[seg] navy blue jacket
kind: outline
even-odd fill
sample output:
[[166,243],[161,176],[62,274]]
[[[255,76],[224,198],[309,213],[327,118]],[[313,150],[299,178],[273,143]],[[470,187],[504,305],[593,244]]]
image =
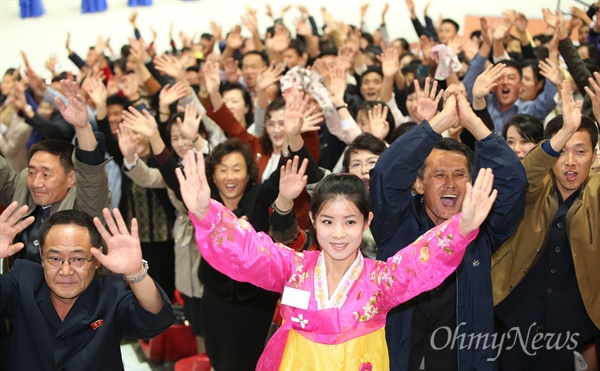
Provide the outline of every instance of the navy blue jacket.
[[[494,188],[498,190],[498,195],[489,216],[481,227],[478,237],[470,245],[457,272],[457,316],[458,334],[466,334],[462,348],[459,336],[455,347],[458,348],[459,370],[492,370],[496,368],[495,362],[487,360],[495,357],[495,351],[489,346],[483,350],[483,340],[477,349],[473,344],[470,348],[468,334],[492,334],[494,330],[494,318],[490,266],[491,255],[513,234],[524,211],[524,201],[527,184],[525,171],[518,158],[502,138],[494,133],[476,143],[472,179],[476,176],[480,168],[493,168],[494,177]],[[374,214],[371,230],[378,246],[377,259],[384,260],[396,253],[400,248],[407,246],[428,230],[433,223],[425,212],[421,194],[413,196],[411,192],[413,184],[417,177],[417,170],[434,148],[441,136],[432,130],[428,122],[424,122],[399,138],[383,153],[370,175],[370,191],[371,203]],[[397,308],[388,315],[386,330],[391,370],[408,370],[414,304],[408,302]]]
[[10,357],[8,363],[8,370],[124,370],[120,350],[120,343],[123,337],[148,339],[157,336],[175,322],[176,318],[168,298],[157,285],[165,303],[159,314],[152,314],[141,307],[127,284],[120,275],[110,276],[101,279],[96,275],[84,293],[80,295],[62,322],[59,317],[51,301],[49,287],[46,283],[42,265],[18,258],[10,271],[0,277],[0,318],[10,319],[13,324]]

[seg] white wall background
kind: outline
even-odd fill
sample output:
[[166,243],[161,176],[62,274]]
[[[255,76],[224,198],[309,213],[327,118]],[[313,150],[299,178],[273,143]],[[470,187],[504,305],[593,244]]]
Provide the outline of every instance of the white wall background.
[[[46,12],[41,18],[19,19],[19,2],[15,0],[0,0],[0,74],[8,68],[23,65],[19,55],[20,49],[26,52],[34,69],[43,76],[49,75],[44,68],[44,62],[51,53],[56,53],[63,68],[74,71],[75,67],[68,59],[64,45],[67,32],[71,32],[71,48],[84,58],[89,46],[93,45],[98,36],[109,37],[112,48],[120,48],[133,34],[128,18],[132,11],[124,0],[108,0],[108,10],[102,13],[80,14],[80,0],[43,0]],[[151,39],[150,24],[158,31],[157,49],[161,51],[169,49],[168,31],[170,21],[176,22],[174,28],[176,36],[180,30],[190,35],[196,32],[210,32],[209,21],[214,20],[222,25],[224,34],[237,22],[248,5],[259,9],[259,29],[264,30],[270,23],[264,11],[267,0],[200,0],[192,1],[170,0],[155,0],[152,7],[138,7],[138,27],[146,39]],[[435,19],[439,14],[455,19],[460,25],[465,15],[499,16],[504,9],[511,8],[524,12],[529,19],[541,18],[541,7],[557,8],[558,0],[509,0],[501,1],[479,0],[433,0],[428,14]],[[359,24],[359,6],[366,0],[320,0],[288,1],[270,0],[272,8],[276,15],[285,4],[303,4],[313,13],[319,27],[323,24],[319,9],[323,5],[334,14],[335,18],[351,24]],[[387,21],[390,37],[404,37],[411,42],[417,39],[403,0],[390,0],[390,9],[387,16]],[[372,31],[379,25],[381,13],[385,0],[371,0],[367,18],[367,28]],[[300,14],[294,7],[285,16],[287,25]],[[566,12],[576,2],[562,0],[561,9]],[[418,15],[422,13],[425,0],[415,0]]]

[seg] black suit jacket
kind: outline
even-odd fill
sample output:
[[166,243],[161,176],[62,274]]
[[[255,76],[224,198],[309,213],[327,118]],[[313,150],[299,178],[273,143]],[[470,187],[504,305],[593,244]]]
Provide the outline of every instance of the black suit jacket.
[[175,315],[166,294],[158,287],[165,303],[160,313],[155,315],[143,309],[138,303],[129,287],[120,276],[108,276],[101,279],[96,275],[86,291],[81,294],[63,321],[61,321],[50,299],[50,290],[45,280],[42,265],[19,259],[8,273],[0,276],[0,318],[10,319],[13,324],[10,358],[8,362],[8,370],[124,370],[120,350],[120,342],[124,337],[135,338],[151,338],[161,333],[176,321]]

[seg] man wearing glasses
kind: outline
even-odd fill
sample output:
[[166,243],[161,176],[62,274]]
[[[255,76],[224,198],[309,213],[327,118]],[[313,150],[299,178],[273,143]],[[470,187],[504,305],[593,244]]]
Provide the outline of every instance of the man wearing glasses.
[[[107,208],[103,212],[108,231],[98,219],[76,210],[65,210],[54,213],[41,226],[39,236],[41,265],[19,258],[8,273],[0,276],[0,318],[10,319],[14,327],[8,366],[9,370],[124,370],[120,351],[120,343],[123,338],[152,338],[168,328],[176,319],[167,296],[148,274],[148,265],[142,258],[140,242],[137,233],[137,221],[133,218],[130,234],[119,211],[115,209],[113,218]],[[0,258],[11,256],[23,248],[23,242],[13,243],[14,236],[34,222],[34,217],[22,218],[27,212],[28,207],[24,206],[17,210],[17,203],[13,202],[0,216]],[[116,274],[100,278],[95,272],[102,266]],[[102,253],[102,239],[106,241],[107,253]]]

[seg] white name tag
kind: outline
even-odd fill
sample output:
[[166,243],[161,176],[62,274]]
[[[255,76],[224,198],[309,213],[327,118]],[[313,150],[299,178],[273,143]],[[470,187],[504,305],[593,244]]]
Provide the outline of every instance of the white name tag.
[[282,295],[281,304],[305,310],[308,309],[309,301],[311,292],[307,291],[298,289],[286,286]]

